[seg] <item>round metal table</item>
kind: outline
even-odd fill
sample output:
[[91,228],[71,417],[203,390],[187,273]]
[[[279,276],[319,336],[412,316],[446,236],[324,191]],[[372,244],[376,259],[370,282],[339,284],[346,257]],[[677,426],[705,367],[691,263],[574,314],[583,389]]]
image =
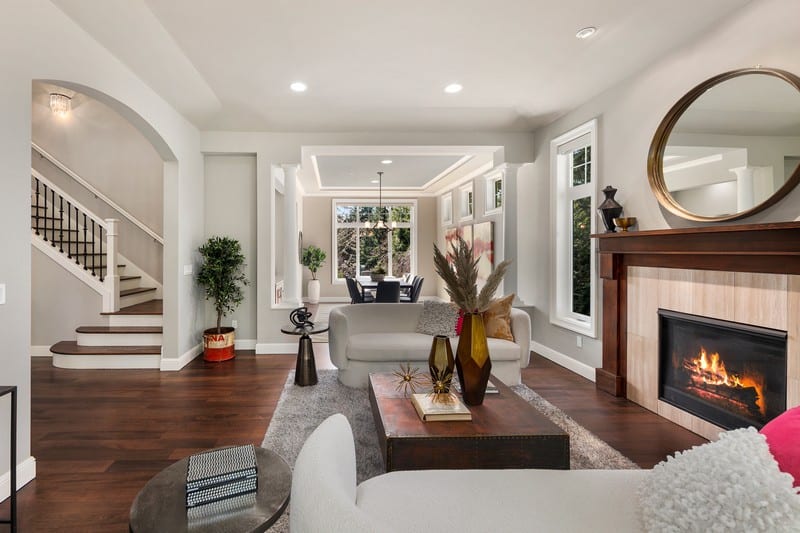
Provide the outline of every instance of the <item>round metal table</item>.
[[258,492],[237,506],[226,505],[227,500],[190,509],[186,509],[186,481],[188,458],[184,458],[163,470],[151,479],[139,493],[132,504],[130,515],[130,531],[136,533],[162,532],[223,533],[249,533],[264,532],[281,516],[288,504],[291,486],[291,470],[282,458],[270,450],[256,447],[258,477]]
[[303,326],[296,326],[292,324],[284,325],[281,329],[282,333],[293,335],[300,335],[296,366],[295,379],[295,384],[301,386],[315,385],[318,381],[317,376],[312,343],[311,335],[326,332],[329,328],[327,323],[319,323]]

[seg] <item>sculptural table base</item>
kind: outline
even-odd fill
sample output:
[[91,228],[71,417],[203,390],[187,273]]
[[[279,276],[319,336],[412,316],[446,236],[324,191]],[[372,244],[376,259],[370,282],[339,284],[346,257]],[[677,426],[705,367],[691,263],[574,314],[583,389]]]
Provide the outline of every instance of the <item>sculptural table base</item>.
[[315,385],[318,381],[313,350],[311,337],[306,334],[299,339],[299,345],[297,357],[295,377],[295,384],[301,386]]

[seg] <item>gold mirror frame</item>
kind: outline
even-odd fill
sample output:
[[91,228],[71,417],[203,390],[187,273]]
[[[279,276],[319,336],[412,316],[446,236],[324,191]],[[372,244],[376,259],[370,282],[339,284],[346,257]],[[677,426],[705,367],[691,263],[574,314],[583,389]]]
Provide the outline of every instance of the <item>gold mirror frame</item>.
[[662,121],[656,131],[649,150],[647,166],[648,178],[652,190],[661,205],[673,214],[689,220],[703,222],[717,222],[741,219],[761,211],[773,205],[788,194],[800,181],[800,164],[779,190],[763,202],[747,210],[729,215],[713,216],[698,215],[685,209],[675,201],[665,184],[663,173],[663,158],[669,137],[675,125],[683,114],[691,105],[696,100],[710,88],[728,80],[745,75],[756,74],[773,76],[783,80],[795,88],[800,95],[800,77],[782,70],[765,68],[748,68],[726,72],[711,78],[693,88],[672,107]]

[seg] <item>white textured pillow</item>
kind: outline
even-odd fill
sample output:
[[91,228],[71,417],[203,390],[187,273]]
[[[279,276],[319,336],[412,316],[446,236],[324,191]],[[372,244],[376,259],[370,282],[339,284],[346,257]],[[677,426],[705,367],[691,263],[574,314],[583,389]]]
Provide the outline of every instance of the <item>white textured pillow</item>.
[[657,465],[638,489],[645,530],[649,532],[768,532],[772,533],[800,531],[800,494],[792,486],[792,477],[780,471],[768,447],[765,437],[751,427],[721,433],[719,441],[697,446],[685,452],[680,452]]
[[456,326],[458,319],[458,308],[454,304],[434,301],[423,301],[424,306],[418,321],[416,332],[431,335],[442,335],[450,337],[456,336]]

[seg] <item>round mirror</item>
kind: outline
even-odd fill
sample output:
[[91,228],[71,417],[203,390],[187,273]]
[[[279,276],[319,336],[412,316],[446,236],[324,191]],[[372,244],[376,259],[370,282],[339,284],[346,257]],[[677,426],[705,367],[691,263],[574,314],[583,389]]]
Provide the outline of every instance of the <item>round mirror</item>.
[[738,219],[751,215],[772,205],[788,193],[800,180],[800,78],[782,70],[755,68],[728,72],[707,80],[690,91],[669,111],[657,130],[651,145],[648,160],[648,175],[651,187],[662,206],[678,216],[697,221],[721,221]]

